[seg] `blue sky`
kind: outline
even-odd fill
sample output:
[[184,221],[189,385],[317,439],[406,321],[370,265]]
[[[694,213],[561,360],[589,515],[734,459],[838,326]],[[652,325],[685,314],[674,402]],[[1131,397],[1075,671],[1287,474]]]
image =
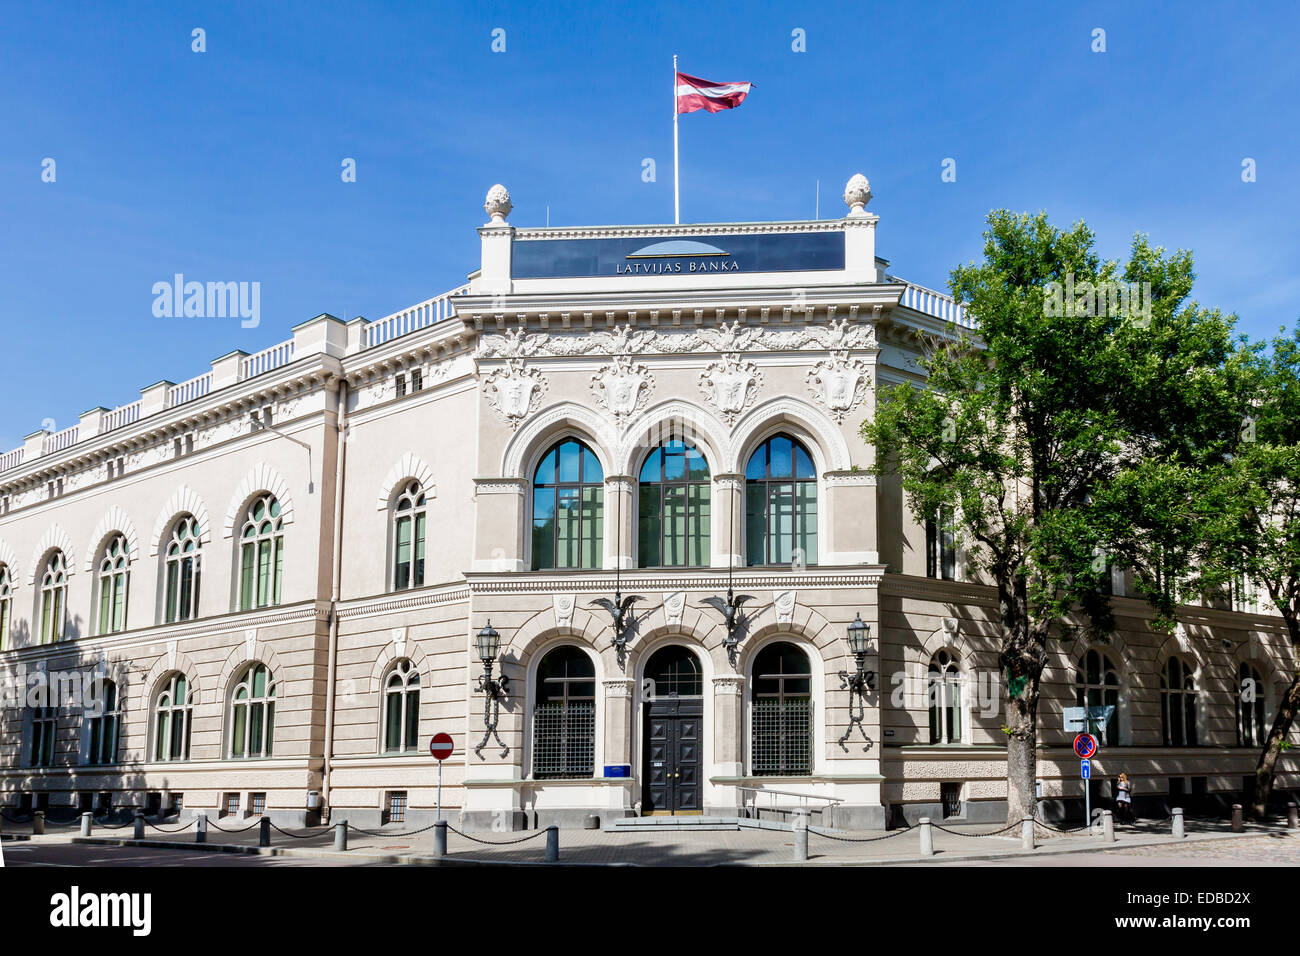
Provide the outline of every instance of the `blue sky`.
[[[678,52],[682,70],[716,81],[752,80],[757,86],[739,110],[681,117],[683,221],[811,218],[819,179],[822,216],[842,216],[842,184],[859,170],[872,181],[880,251],[896,274],[942,289],[951,266],[980,255],[982,222],[990,208],[1045,209],[1059,225],[1086,219],[1106,256],[1124,256],[1134,231],[1196,255],[1198,301],[1240,314],[1242,330],[1260,337],[1300,316],[1300,146],[1296,4],[1095,4],[763,3],[712,7],[690,4],[207,3],[21,4],[9,0],[0,23],[0,342],[0,450],[15,447],[46,418],[62,429],[90,406],[124,404],[157,379],[186,380],[235,347],[252,352],[289,337],[290,326],[320,313],[377,318],[457,285],[476,267],[484,191],[497,181],[511,188],[516,225],[560,224],[671,222],[671,55]],[[261,326],[242,330],[237,319],[154,318],[152,286],[178,272],[193,280],[261,282]],[[357,182],[341,182],[343,158],[356,159]],[[206,53],[191,52],[193,28],[206,30]],[[1243,184],[1241,162],[1255,159],[1258,181]],[[641,181],[645,157],[657,160],[657,182]],[[956,182],[940,180],[944,159],[956,159]],[[56,182],[41,182],[44,158],[55,159]],[[1106,30],[1106,53],[1091,52],[1096,27]],[[794,29],[806,31],[806,53],[791,50]],[[495,28],[505,29],[505,53],[490,49]]]

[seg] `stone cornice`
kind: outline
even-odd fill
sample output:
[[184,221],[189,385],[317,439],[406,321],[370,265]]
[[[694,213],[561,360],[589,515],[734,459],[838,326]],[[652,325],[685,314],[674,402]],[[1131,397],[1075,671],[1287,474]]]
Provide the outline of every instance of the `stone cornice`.
[[463,584],[458,583],[408,592],[396,592],[380,596],[341,603],[336,612],[340,621],[427,607],[431,607],[467,601],[472,592]]
[[877,216],[870,214],[851,218],[820,220],[801,220],[777,222],[721,223],[709,224],[675,224],[624,226],[619,225],[546,228],[514,228],[514,238],[518,241],[539,241],[563,239],[582,239],[669,236],[706,236],[760,234],[840,232],[846,229],[873,226],[879,221]]
[[[574,592],[612,591],[616,577],[611,570],[583,571],[559,574],[551,572],[473,572],[466,575],[469,590],[475,595],[538,594]],[[783,569],[737,569],[733,583],[736,589],[759,589],[782,590],[802,588],[873,588],[878,586],[885,571],[883,566],[866,566],[809,568],[799,572],[790,572]],[[725,591],[729,579],[724,569],[701,569],[697,572],[624,570],[619,579],[624,592]]]

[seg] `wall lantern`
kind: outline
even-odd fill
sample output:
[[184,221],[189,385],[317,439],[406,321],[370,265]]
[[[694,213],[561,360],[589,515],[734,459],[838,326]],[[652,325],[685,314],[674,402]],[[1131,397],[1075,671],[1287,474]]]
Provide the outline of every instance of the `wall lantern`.
[[500,756],[505,757],[509,752],[509,747],[502,741],[497,732],[500,702],[507,697],[509,679],[503,674],[497,678],[493,678],[493,667],[499,653],[501,638],[499,633],[492,627],[489,619],[485,627],[477,633],[475,640],[478,656],[484,667],[484,674],[479,677],[477,691],[484,694],[484,713],[485,735],[474,750],[479,756],[490,738],[495,738],[502,748]]
[[850,694],[849,724],[839,742],[841,748],[847,751],[846,743],[855,725],[866,741],[869,749],[872,742],[866,733],[864,726],[866,691],[875,689],[875,673],[865,669],[865,660],[869,649],[870,626],[862,621],[859,612],[847,627],[846,640],[850,652],[855,656],[856,672],[840,671],[841,689],[848,689]]

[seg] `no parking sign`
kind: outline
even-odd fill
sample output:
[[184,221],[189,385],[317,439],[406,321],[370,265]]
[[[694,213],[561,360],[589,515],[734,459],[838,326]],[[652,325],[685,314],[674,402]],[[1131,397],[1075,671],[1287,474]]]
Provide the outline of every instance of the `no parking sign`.
[[1089,733],[1083,733],[1076,736],[1073,743],[1073,747],[1076,754],[1080,759],[1087,759],[1091,758],[1096,754],[1098,747],[1098,742],[1095,736]]

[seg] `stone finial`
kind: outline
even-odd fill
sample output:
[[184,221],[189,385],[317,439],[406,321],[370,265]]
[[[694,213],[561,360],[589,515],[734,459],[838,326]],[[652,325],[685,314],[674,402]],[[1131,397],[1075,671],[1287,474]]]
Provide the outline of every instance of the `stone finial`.
[[865,207],[872,197],[870,186],[866,177],[862,173],[857,173],[847,183],[843,197],[844,202],[850,207],[849,215],[861,215],[865,213]]
[[489,189],[484,206],[485,210],[490,215],[492,223],[504,223],[508,215],[513,208],[508,190],[502,184],[495,184]]

